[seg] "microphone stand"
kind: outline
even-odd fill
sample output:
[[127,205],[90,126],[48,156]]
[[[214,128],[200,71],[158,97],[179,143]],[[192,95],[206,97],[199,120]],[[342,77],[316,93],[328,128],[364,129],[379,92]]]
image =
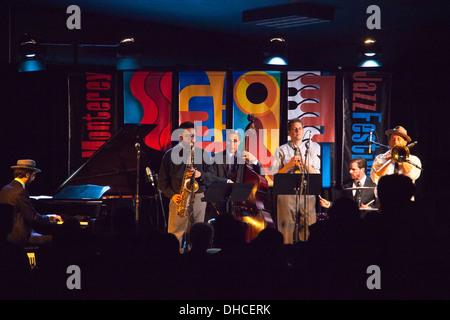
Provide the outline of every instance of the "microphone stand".
[[[299,209],[300,204],[300,200],[303,193],[304,197],[304,241],[306,241],[307,235],[307,216],[306,212],[307,206],[307,196],[309,193],[308,188],[309,190],[309,172],[306,167],[306,163],[307,163],[310,145],[311,137],[311,132],[310,136],[307,142],[306,141],[305,160],[303,166],[302,175],[301,179],[300,184],[297,185],[296,192],[296,220],[294,230],[294,241],[297,242],[299,241],[299,228],[301,212],[300,207]],[[306,182],[305,179],[305,173],[306,175]]]
[[162,194],[160,188],[158,187],[156,187],[158,194],[157,198],[159,199],[160,206],[162,214],[163,221],[164,225],[164,230],[168,229],[167,228],[167,223],[166,218],[165,211],[162,198]]
[[300,174],[302,175],[300,181],[297,178],[297,184],[295,192],[296,202],[295,210],[296,210],[294,233],[293,238],[294,238],[294,242],[298,242],[299,240],[299,234],[300,226],[299,228],[300,221],[300,217],[301,213],[300,208],[300,200],[302,195],[304,180],[304,171]]
[[387,148],[391,148],[387,145],[386,145],[379,143],[375,141],[372,141],[373,131],[371,131],[369,137],[369,153],[371,153],[372,145],[373,144],[383,147]]
[[139,213],[140,201],[139,197],[140,173],[140,155],[141,151],[139,142],[135,143],[135,147],[137,151],[136,173],[136,187],[135,206],[135,216],[137,231],[139,230]]
[[[162,200],[162,193],[160,189],[157,185],[155,185],[154,177],[153,173],[149,167],[146,167],[146,173],[149,181],[157,193],[155,196],[156,201],[159,202],[159,203],[161,210],[162,216],[164,223],[164,230],[166,230],[167,224],[165,216],[165,212],[164,207]],[[157,203],[156,207],[157,213],[156,218],[157,216],[157,228],[160,226],[159,219],[160,214],[159,213],[158,203]],[[155,175],[157,180],[158,175]]]
[[[154,184],[153,177],[152,180],[152,184],[156,191],[157,191],[157,195],[156,196],[159,201],[160,206],[163,220],[164,226],[164,230],[166,230],[167,226],[167,224],[165,212],[163,203],[162,198],[162,194],[160,188]],[[158,206],[157,207],[158,209]]]
[[308,240],[307,239],[307,232],[308,228],[307,223],[307,195],[309,195],[309,172],[306,167],[308,160],[309,151],[311,139],[311,131],[309,139],[306,144],[304,169],[303,167],[303,169],[306,174],[306,181],[302,182],[306,185],[302,185],[302,188],[305,188],[304,197],[304,241]]

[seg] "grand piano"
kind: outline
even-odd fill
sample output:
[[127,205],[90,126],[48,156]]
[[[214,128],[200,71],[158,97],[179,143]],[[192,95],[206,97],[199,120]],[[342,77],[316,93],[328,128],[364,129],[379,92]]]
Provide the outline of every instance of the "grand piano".
[[145,136],[154,129],[155,125],[131,124],[125,124],[118,132],[101,146],[90,158],[60,185],[52,197],[35,197],[32,204],[40,214],[58,214],[65,220],[71,217],[75,218],[95,232],[113,232],[121,224],[119,214],[127,212],[129,216],[132,211],[136,223],[143,228],[154,228],[158,229],[165,225],[164,209],[162,200],[156,189],[156,179],[152,184],[146,168],[150,168],[152,173],[157,172],[164,152],[148,148],[144,142]]

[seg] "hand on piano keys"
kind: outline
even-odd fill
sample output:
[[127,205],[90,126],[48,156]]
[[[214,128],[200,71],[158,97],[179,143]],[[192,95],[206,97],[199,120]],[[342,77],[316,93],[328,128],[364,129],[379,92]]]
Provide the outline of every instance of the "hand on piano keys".
[[49,219],[50,222],[52,222],[60,224],[64,223],[63,222],[63,220],[61,216],[59,215],[53,214],[50,214],[46,215]]
[[[64,224],[64,220],[60,215],[54,214],[49,214],[45,216],[48,216],[50,220],[50,221],[59,225],[60,225]],[[87,226],[89,225],[89,221],[85,221],[81,220],[85,217],[79,216],[73,216],[75,217],[68,218],[68,220],[73,219],[75,219],[80,225],[81,226]]]

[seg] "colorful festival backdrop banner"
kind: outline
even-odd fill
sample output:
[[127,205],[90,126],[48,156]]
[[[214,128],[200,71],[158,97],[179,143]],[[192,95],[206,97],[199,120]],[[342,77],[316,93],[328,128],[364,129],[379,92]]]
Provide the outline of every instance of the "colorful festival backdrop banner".
[[[280,143],[280,138],[287,132],[280,132],[280,101],[287,100],[287,114],[281,117],[288,120],[300,117],[305,124],[305,139],[312,137],[312,146],[320,157],[323,187],[331,187],[335,183],[334,172],[335,124],[336,120],[335,107],[335,76],[323,76],[318,72],[287,71],[287,87],[285,91],[280,90],[282,71],[235,71],[231,73],[224,71],[180,71],[178,75],[178,122],[191,121],[197,124],[197,145],[212,154],[225,150],[226,127],[245,131],[250,124],[249,115],[253,115],[253,124],[257,135],[249,146],[249,151],[257,157],[263,166],[270,186],[274,180],[271,171],[274,154]],[[140,71],[136,72],[124,72],[124,123],[137,123],[156,124],[157,126],[145,139],[147,145],[152,148],[164,151],[171,147],[172,79],[172,72],[159,72]],[[227,123],[227,106],[231,116],[231,123]],[[287,97],[281,97],[281,92],[287,92]],[[246,144],[242,137],[241,148]],[[227,83],[232,84],[232,88],[227,88]],[[233,77],[228,83],[227,76]],[[344,127],[348,127],[349,123],[344,123]],[[228,96],[233,101],[227,101]]]
[[[343,136],[342,169],[343,175],[347,173],[350,160],[357,157],[364,157],[367,161],[366,175],[370,175],[371,166],[376,155],[386,152],[388,149],[378,145],[368,143],[371,141],[387,145],[387,139],[385,132],[389,126],[390,99],[391,83],[391,75],[387,73],[373,72],[364,72],[358,71],[345,73],[343,79]],[[345,175],[341,180],[345,180]]]
[[333,152],[335,145],[335,76],[324,76],[317,72],[287,71],[288,98],[287,119],[290,120],[297,118],[301,119],[304,125],[304,132],[303,141],[307,141],[311,135],[311,147],[321,159],[322,186],[326,188],[332,186],[335,182],[333,166],[334,162]]
[[[234,71],[233,76],[233,121],[232,125],[234,129],[241,129],[245,131],[250,122],[248,115],[253,114],[255,121],[253,122],[256,135],[249,139],[248,150],[251,154],[255,155],[261,163],[265,170],[269,186],[273,184],[273,175],[270,170],[273,160],[273,156],[279,145],[280,137],[280,71]],[[241,141],[241,149],[245,145],[244,141]]]
[[117,80],[115,70],[93,70],[89,72],[69,74],[69,117],[70,121],[69,148],[69,167],[71,173],[94,154],[101,146],[113,136],[122,125],[118,115],[116,96],[115,96]]
[[190,121],[196,124],[197,131],[196,145],[213,154],[224,150],[225,146],[226,124],[226,83],[227,75],[225,71],[187,71],[179,73],[179,123]]
[[131,72],[132,71],[123,73],[124,101],[124,124],[155,124],[156,126],[144,139],[146,145],[151,148],[160,151],[167,151],[171,146],[171,125],[172,103],[172,72],[157,72],[143,71]]

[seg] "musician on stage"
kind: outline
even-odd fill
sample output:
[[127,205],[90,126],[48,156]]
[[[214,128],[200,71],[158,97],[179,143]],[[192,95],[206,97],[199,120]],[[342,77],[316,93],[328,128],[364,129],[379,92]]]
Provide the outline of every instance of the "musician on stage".
[[[228,129],[226,136],[226,150],[219,152],[214,156],[214,165],[217,176],[221,178],[226,178],[228,183],[236,182],[238,167],[246,162],[252,167],[252,170],[259,174],[263,173],[263,168],[258,159],[246,150],[240,151],[239,147],[241,143],[241,135],[238,130]],[[221,214],[226,213],[226,203],[212,203],[216,214]]]
[[23,160],[18,160],[16,165],[12,166],[14,178],[15,179],[2,188],[0,192],[0,203],[6,203],[12,205],[15,211],[15,216],[13,228],[8,237],[9,241],[20,246],[45,244],[52,242],[52,236],[40,234],[34,230],[40,225],[45,226],[63,219],[58,215],[41,215],[35,210],[31,202],[27,188],[36,178],[37,174],[42,171],[36,167],[36,161],[29,159]]
[[[299,118],[290,120],[287,125],[288,133],[290,141],[280,146],[276,151],[272,168],[273,174],[280,173],[293,173],[298,168],[301,172],[314,173],[320,173],[320,160],[313,147],[307,148],[307,142],[302,142],[304,131],[303,123]],[[280,195],[277,196],[277,215],[278,229],[283,235],[285,244],[292,244],[294,240],[294,233],[297,211],[297,207],[300,212],[300,240],[306,241],[309,234],[309,226],[316,222],[316,199],[314,195],[302,195],[299,200],[296,195]],[[307,151],[307,160],[305,163],[305,157]]]
[[258,159],[246,150],[239,151],[239,147],[241,143],[241,136],[238,130],[229,129],[231,130],[227,130],[226,148],[227,149],[223,151],[216,154],[214,158],[216,172],[219,177],[231,179],[234,177],[234,173],[238,170],[238,164],[243,164],[245,160],[246,162],[252,166],[252,168],[256,173],[261,174],[263,170],[262,166]]
[[378,180],[385,175],[390,175],[396,173],[407,176],[414,182],[418,179],[421,173],[421,160],[416,156],[409,154],[408,161],[396,162],[392,159],[391,152],[395,146],[400,146],[405,147],[411,142],[411,138],[409,137],[405,128],[401,126],[398,126],[393,129],[388,129],[385,133],[388,137],[388,142],[390,150],[384,154],[380,154],[374,159],[370,174],[372,181],[376,184],[378,184]]
[[[180,247],[183,247],[183,235],[188,231],[188,227],[196,222],[204,222],[205,216],[206,202],[201,201],[208,184],[218,181],[223,182],[227,182],[226,178],[218,178],[215,174],[213,165],[209,155],[202,149],[197,147],[193,147],[193,154],[191,158],[191,148],[195,143],[196,139],[194,123],[190,122],[182,122],[174,134],[178,135],[179,143],[164,154],[158,176],[158,185],[163,195],[170,199],[169,205],[168,232],[174,234],[180,242]],[[194,197],[192,205],[192,211],[187,213],[187,215],[179,215],[178,209],[182,201],[182,185],[186,174],[189,179],[194,175],[196,183],[198,183],[198,190],[194,193]],[[186,171],[186,166],[193,159],[192,168]]]
[[[343,185],[343,190],[340,190],[338,197],[345,197],[349,198],[354,199],[360,209],[371,209],[375,208],[377,204],[377,200],[374,192],[376,185],[372,181],[365,173],[365,169],[367,164],[366,158],[358,157],[352,159],[349,165],[349,170],[350,176],[352,180],[351,182]],[[319,196],[321,206],[328,209],[333,203]],[[356,190],[344,190],[350,188],[359,188],[362,187],[368,189]]]

